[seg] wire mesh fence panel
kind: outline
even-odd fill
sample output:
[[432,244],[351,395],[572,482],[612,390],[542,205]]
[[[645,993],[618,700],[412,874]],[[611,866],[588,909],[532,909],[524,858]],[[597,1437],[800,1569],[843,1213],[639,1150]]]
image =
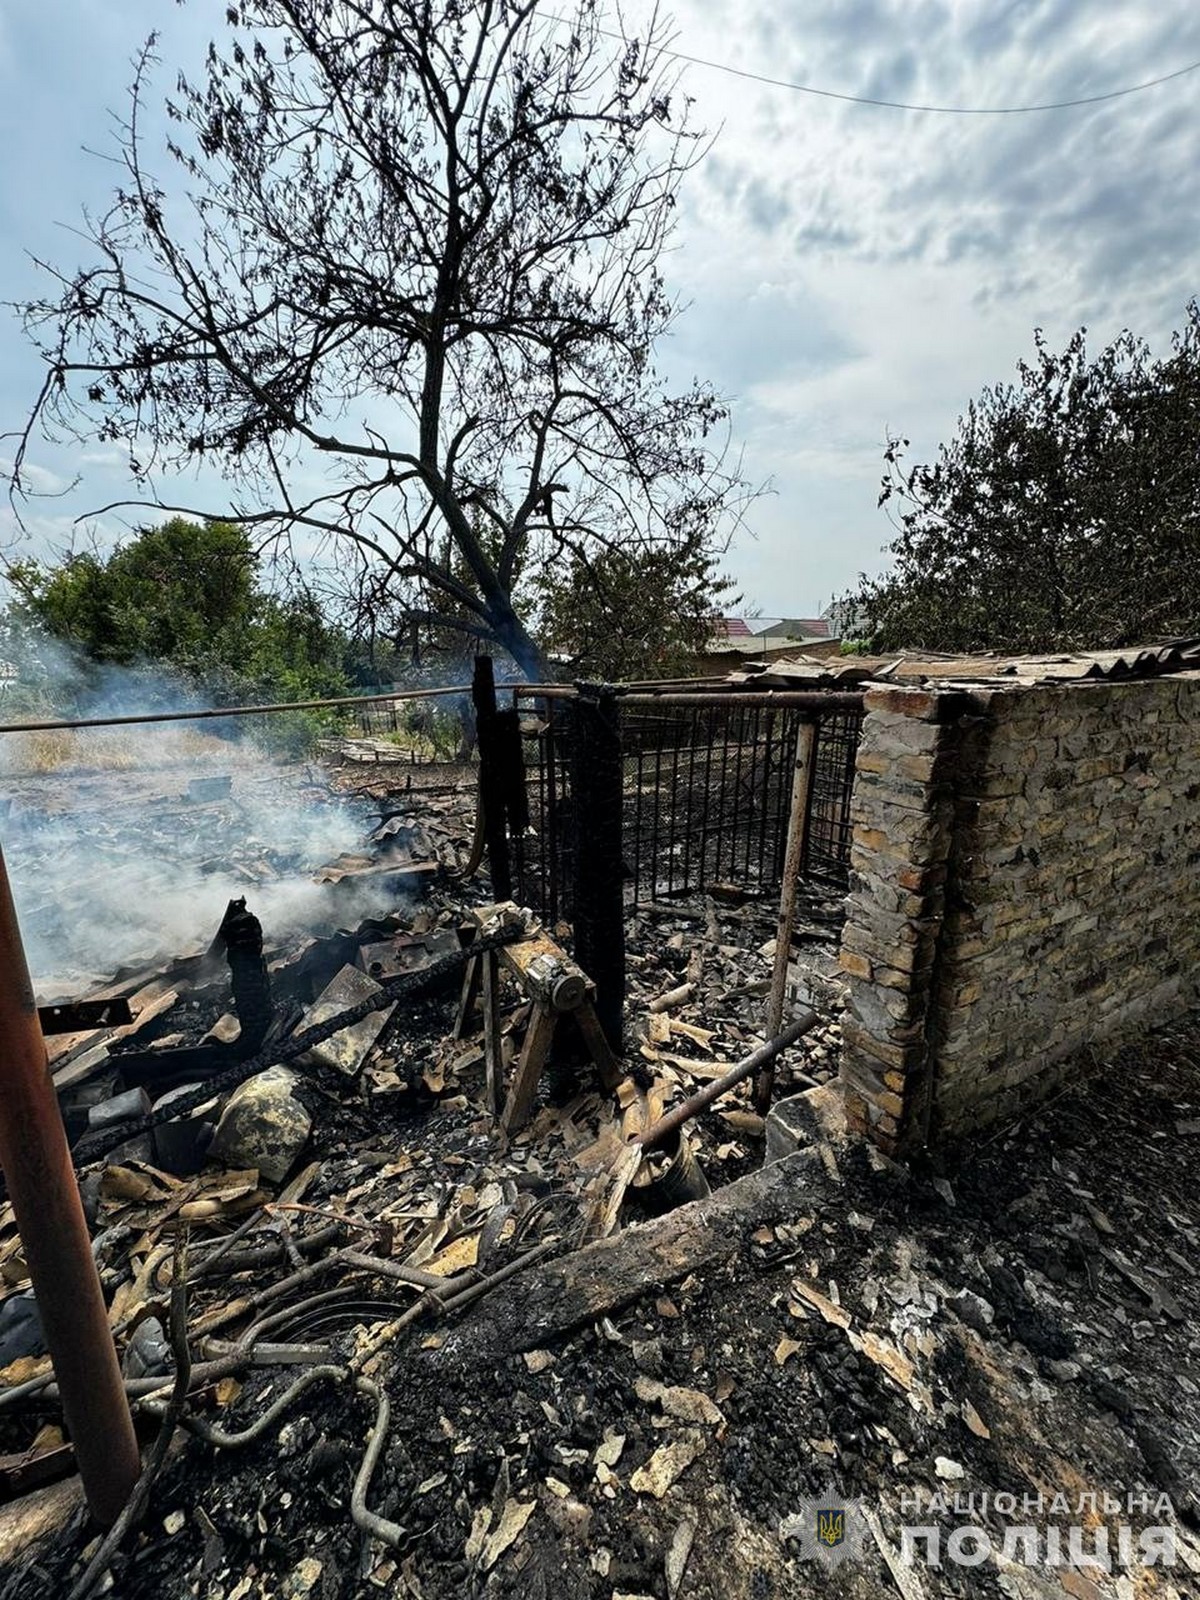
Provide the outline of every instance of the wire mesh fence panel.
[[572,914],[571,892],[576,844],[569,772],[571,728],[571,706],[560,701],[528,701],[522,723],[522,746],[530,819],[529,827],[514,844],[514,876],[521,902],[551,924]]
[[628,897],[635,899],[669,898],[693,893],[714,882],[730,881],[752,890],[777,882],[782,868],[798,713],[783,707],[727,707],[715,702],[700,707],[652,707],[622,710],[625,771],[625,853]]
[[801,870],[801,875],[844,889],[848,881],[852,827],[850,818],[856,756],[862,728],[862,713],[837,712],[819,717],[813,760],[814,765]]
[[[624,772],[623,849],[626,900],[661,900],[694,894],[715,883],[732,883],[750,893],[773,893],[781,881],[785,857],[798,729],[810,712],[764,701],[763,706],[728,705],[716,694],[704,705],[622,706],[621,727]],[[571,917],[575,854],[588,844],[575,836],[570,776],[572,713],[570,701],[530,702],[522,737],[532,824],[515,848],[514,859],[521,900],[552,920]],[[819,712],[803,874],[838,888],[847,881],[850,843],[850,801],[861,716]]]

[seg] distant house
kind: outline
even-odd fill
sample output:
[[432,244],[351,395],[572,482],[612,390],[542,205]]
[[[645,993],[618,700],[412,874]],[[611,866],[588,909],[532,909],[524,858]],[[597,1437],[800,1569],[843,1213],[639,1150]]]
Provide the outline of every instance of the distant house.
[[709,648],[713,650],[719,650],[731,647],[737,648],[744,641],[753,637],[753,630],[749,622],[744,618],[721,617],[715,619],[712,641]]
[[827,642],[837,639],[828,618],[739,618],[723,617],[716,620],[708,653],[736,652],[748,656],[765,654],[805,643]]

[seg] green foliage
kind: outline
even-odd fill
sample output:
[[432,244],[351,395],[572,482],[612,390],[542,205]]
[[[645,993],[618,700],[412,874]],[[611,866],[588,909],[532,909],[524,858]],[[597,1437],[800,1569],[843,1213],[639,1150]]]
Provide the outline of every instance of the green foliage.
[[[312,595],[278,596],[260,588],[257,560],[245,530],[225,522],[194,523],[177,517],[159,527],[146,530],[105,558],[89,553],[68,556],[58,567],[28,561],[10,569],[9,577],[20,598],[10,610],[15,623],[34,626],[73,647],[72,662],[80,657],[79,681],[69,686],[79,693],[113,684],[110,668],[122,669],[119,687],[126,696],[152,700],[190,691],[215,706],[342,697],[350,692],[344,666],[346,639],[327,622]],[[252,735],[293,751],[309,746],[317,732],[336,721],[327,714],[290,713],[257,720]]]
[[691,669],[697,656],[704,652],[713,630],[713,618],[735,602],[731,583],[720,574],[715,562],[702,545],[687,551],[662,548],[633,551],[609,547],[590,559],[579,553],[568,554],[563,565],[547,570],[540,580],[541,643],[546,654],[565,661],[567,675],[613,681],[668,677]]
[[960,420],[956,435],[931,464],[901,470],[905,439],[890,440],[880,501],[898,506],[899,534],[890,547],[896,568],[881,580],[864,580],[849,602],[862,609],[863,631],[879,650],[911,647],[955,651],[986,649],[1021,652],[1125,646],[1200,628],[1200,312],[1194,300],[1167,356],[1155,360],[1145,343],[1127,331],[1090,361],[1081,329],[1060,355],[1049,351],[1039,330],[1034,361],[1020,364],[1018,382],[987,388]]

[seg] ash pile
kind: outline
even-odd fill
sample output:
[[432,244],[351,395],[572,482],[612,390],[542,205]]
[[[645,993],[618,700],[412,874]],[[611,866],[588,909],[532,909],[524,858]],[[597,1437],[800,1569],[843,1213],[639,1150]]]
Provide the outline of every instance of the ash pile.
[[[1154,1131],[1200,1129],[1200,1032],[1179,1028],[1122,1059],[1108,1097],[1074,1094],[945,1168],[903,1170],[846,1133],[838,1118],[836,1021],[815,1019],[777,1059],[771,1111],[756,1110],[754,1062],[775,962],[772,913],[727,885],[689,902],[636,907],[628,928],[623,1058],[598,1026],[592,982],[570,956],[568,935],[452,876],[469,849],[470,807],[379,791],[370,840],[327,868],[324,895],[366,876],[396,903],[346,927],[276,936],[264,900],[233,894],[193,955],[132,972],[46,1012],[47,1045],[78,1167],[111,1328],[152,1480],[142,1512],[112,1544],[89,1527],[10,1209],[0,1211],[0,1549],[2,1594],[220,1595],[221,1600],[490,1595],[687,1600],[837,1593],[850,1597],[1183,1595],[1200,1563],[1193,1494],[1200,1457],[1191,1331],[1200,1304],[1198,1188]],[[1134,1543],[1161,1513],[1175,1564],[1152,1572],[1041,1574],[1009,1561],[995,1496],[1055,1493],[1143,1490]],[[988,1493],[986,1565],[932,1570],[904,1556],[905,1505],[920,1496],[943,1550],[958,1531],[954,1497]],[[840,1563],[809,1538],[808,1507],[842,1507],[849,1533]],[[817,899],[797,917],[797,942],[820,950],[832,912]],[[1122,1152],[1144,1146],[1145,1193],[1130,1194]]]

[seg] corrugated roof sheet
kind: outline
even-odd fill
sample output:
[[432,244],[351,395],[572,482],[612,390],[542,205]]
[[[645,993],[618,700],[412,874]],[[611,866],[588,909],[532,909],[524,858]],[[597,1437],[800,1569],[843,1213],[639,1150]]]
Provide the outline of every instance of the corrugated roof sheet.
[[1200,639],[1178,639],[1129,649],[1043,655],[1015,656],[996,653],[968,655],[941,655],[929,652],[879,656],[848,655],[843,657],[820,658],[799,653],[756,666],[752,663],[728,675],[730,684],[779,688],[826,685],[844,687],[868,681],[900,682],[916,684],[1033,683],[1146,678],[1200,667]]

